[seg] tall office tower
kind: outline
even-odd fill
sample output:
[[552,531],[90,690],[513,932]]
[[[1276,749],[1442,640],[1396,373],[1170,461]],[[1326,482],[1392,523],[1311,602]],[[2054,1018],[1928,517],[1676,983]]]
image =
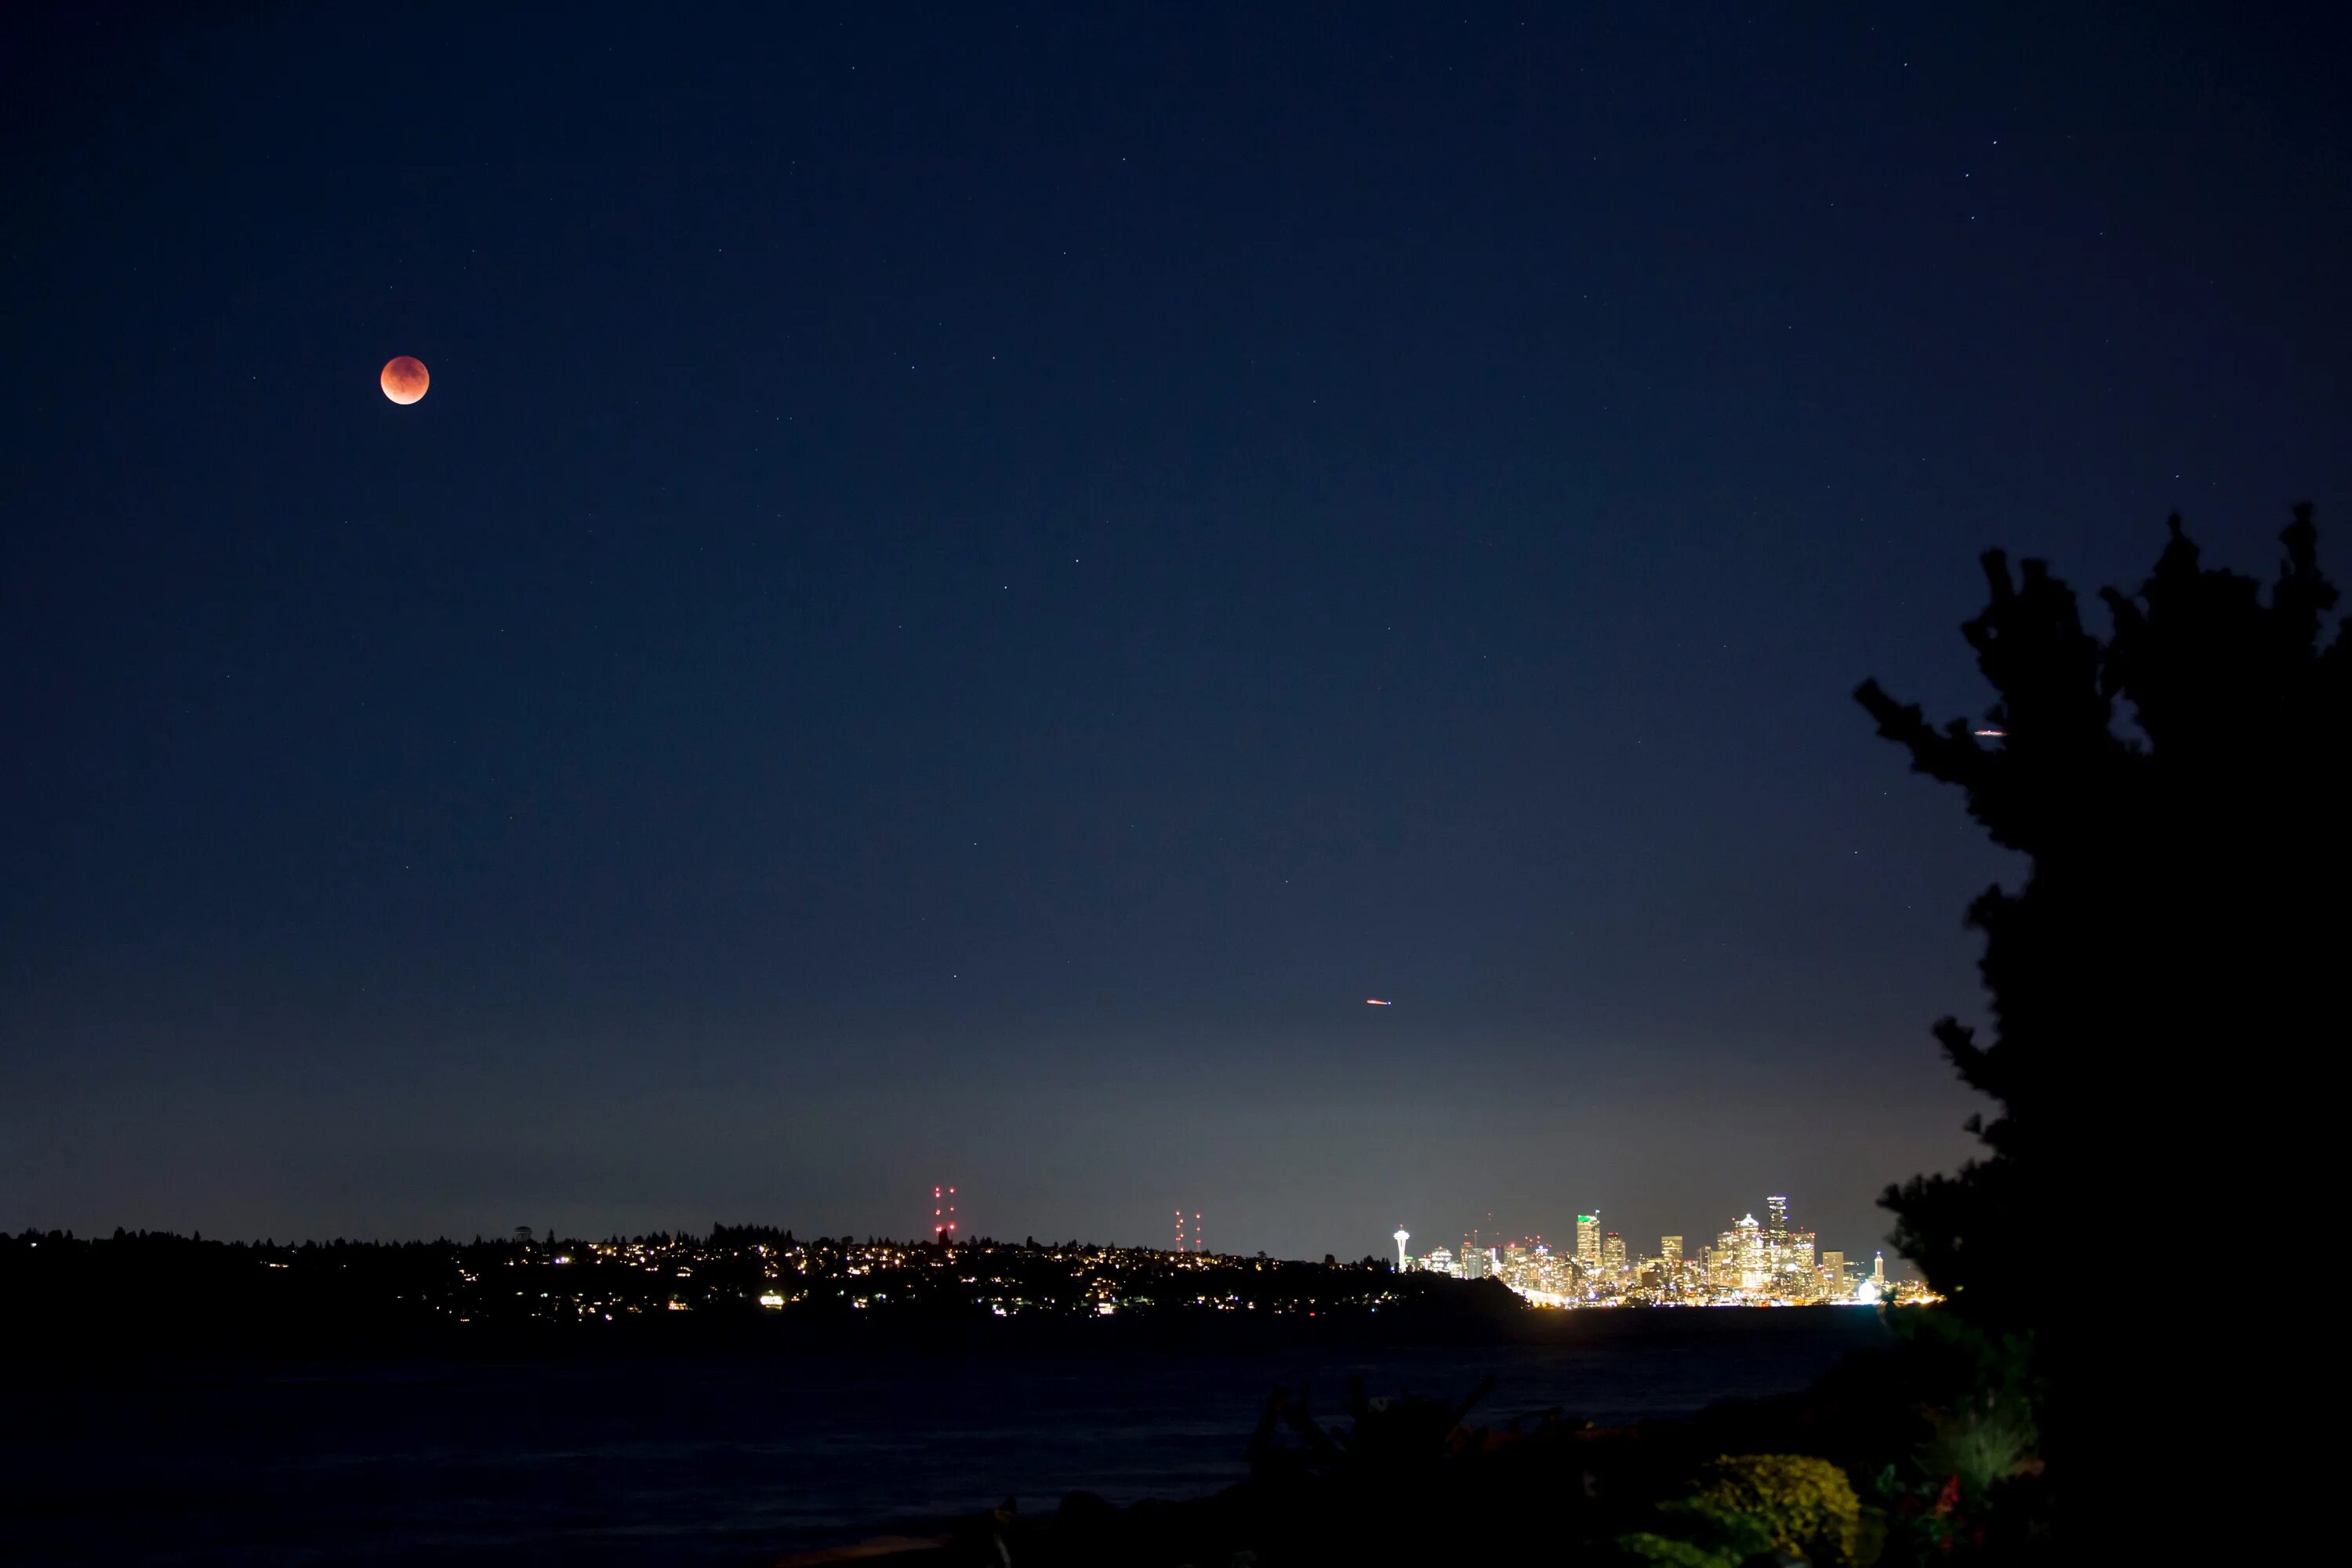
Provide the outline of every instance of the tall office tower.
[[1486,1249],[1466,1242],[1460,1259],[1462,1277],[1466,1279],[1476,1279],[1487,1277],[1492,1271],[1492,1258]]
[[1827,1288],[1832,1295],[1842,1296],[1847,1294],[1850,1289],[1845,1280],[1845,1259],[1843,1251],[1828,1250],[1821,1253],[1820,1272]]
[[1788,1201],[1784,1195],[1768,1196],[1768,1213],[1763,1229],[1764,1268],[1769,1280],[1776,1283],[1784,1280],[1790,1270],[1790,1230],[1788,1219]]
[[1613,1230],[1604,1234],[1602,1247],[1602,1268],[1606,1276],[1612,1280],[1622,1280],[1627,1271],[1627,1253],[1622,1236]]
[[1768,1256],[1766,1236],[1751,1213],[1743,1217],[1738,1226],[1736,1240],[1739,1288],[1745,1290],[1760,1290],[1769,1284],[1770,1259]]
[[1578,1215],[1577,1219],[1577,1240],[1576,1261],[1589,1275],[1597,1275],[1601,1268],[1601,1235],[1597,1215]]
[[1873,1268],[1873,1279],[1874,1283],[1883,1289],[1885,1282],[1885,1268],[1883,1252],[1874,1253]]
[[1786,1270],[1787,1278],[1800,1291],[1809,1295],[1816,1294],[1817,1277],[1815,1267],[1816,1232],[1800,1229],[1789,1233]]
[[1661,1237],[1662,1243],[1662,1260],[1670,1271],[1678,1271],[1683,1262],[1683,1237],[1679,1236],[1664,1236]]

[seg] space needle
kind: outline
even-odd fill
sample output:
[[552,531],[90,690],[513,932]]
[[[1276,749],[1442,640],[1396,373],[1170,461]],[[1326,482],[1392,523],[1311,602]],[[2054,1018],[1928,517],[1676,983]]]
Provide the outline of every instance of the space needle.
[[1406,1246],[1409,1239],[1409,1233],[1401,1224],[1393,1237],[1398,1247],[1399,1255],[1398,1268],[1400,1272],[1403,1271],[1407,1266]]

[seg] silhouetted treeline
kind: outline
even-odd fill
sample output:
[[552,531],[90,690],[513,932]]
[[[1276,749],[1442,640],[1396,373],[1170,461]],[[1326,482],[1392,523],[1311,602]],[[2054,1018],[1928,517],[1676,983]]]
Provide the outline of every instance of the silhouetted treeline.
[[159,1349],[340,1347],[535,1336],[824,1332],[881,1335],[940,1324],[1087,1325],[1087,1332],[1113,1332],[1141,1321],[1292,1321],[1353,1317],[1395,1325],[1509,1318],[1520,1304],[1499,1287],[1395,1273],[1384,1261],[1336,1265],[979,1238],[950,1247],[848,1237],[803,1239],[777,1227],[720,1225],[706,1236],[659,1234],[600,1240],[553,1237],[417,1242],[223,1242],[141,1231],[97,1240],[54,1233],[0,1237],[0,1298],[11,1321],[10,1342],[28,1350],[46,1342]]

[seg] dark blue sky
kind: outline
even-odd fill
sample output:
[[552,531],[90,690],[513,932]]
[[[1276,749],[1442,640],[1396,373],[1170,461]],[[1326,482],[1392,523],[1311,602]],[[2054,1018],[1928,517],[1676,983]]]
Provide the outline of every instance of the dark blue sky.
[[[982,1230],[1151,1240],[1181,1203],[1223,1247],[1354,1255],[1479,1224],[1558,1235],[1592,1207],[1644,1249],[1663,1229],[1706,1236],[1782,1191],[1833,1247],[1875,1246],[1879,1186],[1969,1147],[1929,1023],[1977,1001],[1966,900],[2007,867],[1850,701],[1864,675],[1949,713],[1985,700],[1954,627],[1980,604],[1980,548],[2047,555],[2078,586],[2138,580],[2177,506],[2218,558],[2267,573],[2292,499],[2318,500],[2326,555],[2352,513],[2344,266],[2352,207],[2341,25],[2118,7],[2103,21],[1912,12],[1348,5],[669,15],[656,8],[247,7],[220,22],[155,7],[14,7],[0,29],[5,441],[1,445],[0,1224],[374,1235],[777,1221],[806,1231],[912,1231],[944,1178]],[[425,401],[396,408],[374,376],[398,353],[431,366]]]

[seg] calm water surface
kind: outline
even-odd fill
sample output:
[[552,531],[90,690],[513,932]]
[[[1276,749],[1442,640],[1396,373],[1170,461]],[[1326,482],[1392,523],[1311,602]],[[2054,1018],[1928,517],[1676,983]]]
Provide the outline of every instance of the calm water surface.
[[1460,1396],[1493,1374],[1486,1420],[1556,1407],[1607,1423],[1692,1411],[1716,1398],[1788,1391],[1886,1331],[1872,1311],[1817,1310],[1578,1313],[1554,1343],[1512,1346],[1043,1353],[786,1353],[488,1361],[374,1361],[176,1367],[111,1385],[19,1390],[0,1443],[0,1558],[31,1562],[280,1564],[398,1563],[735,1565],[1017,1498],[1024,1511],[1050,1510],[1064,1491],[1086,1488],[1116,1500],[1207,1493],[1239,1478],[1245,1442],[1269,1390],[1303,1384],[1335,1419],[1347,1377],[1361,1375],[1372,1392]]

